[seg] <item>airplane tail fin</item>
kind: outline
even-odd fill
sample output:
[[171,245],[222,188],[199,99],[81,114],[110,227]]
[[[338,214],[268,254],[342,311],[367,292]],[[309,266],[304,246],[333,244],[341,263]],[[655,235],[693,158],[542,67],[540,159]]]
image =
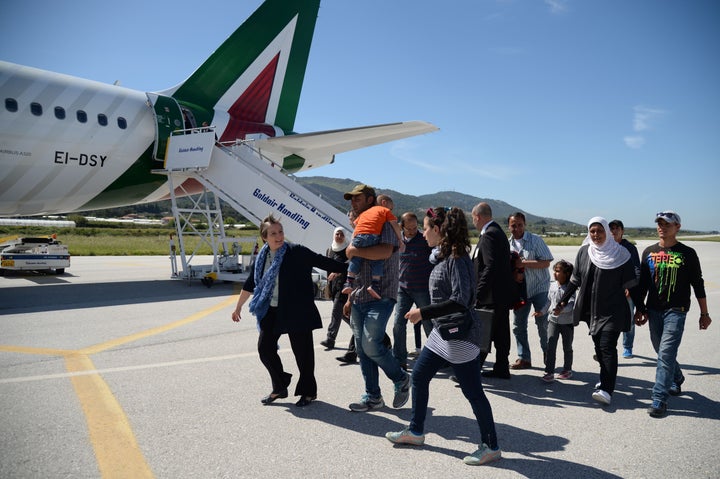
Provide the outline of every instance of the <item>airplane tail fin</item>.
[[245,137],[248,133],[264,133],[270,136],[292,132],[319,7],[320,0],[267,0],[182,84],[160,93],[171,96],[192,113],[196,126],[206,123],[215,125],[221,140],[232,140]]

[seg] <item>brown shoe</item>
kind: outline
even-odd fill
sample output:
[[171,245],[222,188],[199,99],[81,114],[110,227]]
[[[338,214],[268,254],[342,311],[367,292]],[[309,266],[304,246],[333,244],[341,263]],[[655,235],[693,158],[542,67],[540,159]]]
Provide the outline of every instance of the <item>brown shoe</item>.
[[510,368],[515,370],[520,369],[528,369],[532,367],[531,361],[527,361],[520,358],[518,358],[514,363],[510,365]]

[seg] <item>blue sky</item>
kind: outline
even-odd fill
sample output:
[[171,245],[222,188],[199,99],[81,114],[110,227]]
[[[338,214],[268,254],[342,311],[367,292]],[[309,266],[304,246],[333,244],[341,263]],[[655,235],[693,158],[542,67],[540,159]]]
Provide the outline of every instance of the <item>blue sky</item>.
[[[407,120],[426,120],[440,127],[440,132],[337,155],[335,164],[315,170],[309,174],[355,179],[376,186],[416,195],[449,190],[505,201],[530,213],[584,223],[594,215],[623,219],[627,226],[652,226],[655,212],[672,208],[682,216],[684,229],[720,231],[720,2],[713,0],[451,0],[444,2],[425,0],[325,0],[321,5],[295,129],[298,133]],[[155,92],[181,82],[260,4],[259,0],[186,2],[128,0],[124,2],[3,0],[0,4],[0,59],[110,83],[119,80],[124,87]]]

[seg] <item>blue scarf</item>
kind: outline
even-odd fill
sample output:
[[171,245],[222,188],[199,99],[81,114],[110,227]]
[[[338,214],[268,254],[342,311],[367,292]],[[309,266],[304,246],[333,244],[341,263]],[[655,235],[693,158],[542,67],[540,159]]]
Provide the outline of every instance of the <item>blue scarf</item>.
[[255,287],[252,298],[249,305],[249,309],[256,317],[259,329],[259,322],[266,314],[269,308],[277,276],[285,254],[289,245],[285,243],[277,250],[269,269],[262,275],[269,252],[269,248],[266,242],[260,251],[256,260],[254,273]]

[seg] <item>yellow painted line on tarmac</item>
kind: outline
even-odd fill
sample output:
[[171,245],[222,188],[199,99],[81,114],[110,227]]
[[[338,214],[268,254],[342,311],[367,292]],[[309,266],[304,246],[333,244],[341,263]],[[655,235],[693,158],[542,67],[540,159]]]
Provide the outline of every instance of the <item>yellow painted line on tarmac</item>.
[[[102,478],[124,477],[129,478],[154,478],[153,474],[140,449],[125,413],[105,381],[97,374],[75,376],[70,378],[85,415],[91,441]],[[65,357],[68,372],[81,372],[95,369],[93,362],[86,354],[70,354]]]
[[7,345],[0,345],[0,351],[16,353],[27,354],[41,355],[54,356],[64,356],[73,352],[74,351],[69,350],[46,348],[40,348],[19,346]]
[[64,357],[66,366],[76,394],[79,399],[87,422],[90,437],[102,478],[153,478],[153,474],[138,445],[131,426],[121,406],[95,367],[89,355],[96,353],[134,341],[156,335],[196,321],[237,302],[237,295],[232,295],[220,303],[181,320],[78,350],[68,350],[4,345],[0,345],[0,351],[27,354],[58,356]]
[[77,351],[83,354],[94,354],[100,352],[131,342],[165,332],[196,321],[203,318],[208,315],[225,308],[237,302],[237,297],[231,296],[220,303],[181,320],[126,336],[85,348]]

